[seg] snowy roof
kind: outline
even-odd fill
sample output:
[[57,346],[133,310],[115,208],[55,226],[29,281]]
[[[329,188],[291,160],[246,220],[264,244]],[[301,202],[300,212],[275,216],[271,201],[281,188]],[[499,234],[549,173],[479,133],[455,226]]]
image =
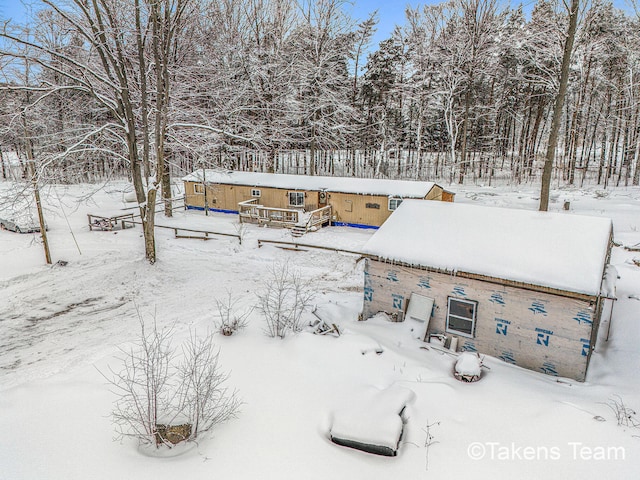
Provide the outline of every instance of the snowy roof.
[[611,219],[576,215],[478,206],[462,204],[409,200],[402,203],[398,208],[364,246],[363,251],[389,260],[450,271],[459,271],[590,295],[599,295],[612,224]]
[[[372,195],[399,196],[405,198],[424,198],[436,184],[432,182],[426,182],[380,179],[369,179],[350,177],[309,176],[303,175],[277,174],[232,171],[224,172],[216,170],[205,170],[204,175],[207,183],[242,185],[257,187],[266,187],[315,191],[326,190],[332,192],[370,194]],[[183,181],[203,182],[203,177],[203,170],[197,170],[183,178]]]

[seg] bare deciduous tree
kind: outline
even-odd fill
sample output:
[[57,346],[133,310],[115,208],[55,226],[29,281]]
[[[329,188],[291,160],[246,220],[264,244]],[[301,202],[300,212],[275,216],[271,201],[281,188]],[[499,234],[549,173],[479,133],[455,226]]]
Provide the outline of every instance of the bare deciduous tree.
[[285,338],[289,332],[297,332],[301,330],[301,317],[305,310],[310,307],[314,294],[310,282],[303,279],[299,271],[291,269],[288,263],[274,263],[265,282],[263,291],[258,296],[258,308],[263,313],[266,324],[265,333],[271,337]]
[[[137,343],[128,350],[121,350],[121,371],[110,370],[111,376],[104,375],[112,386],[117,397],[112,415],[117,434],[120,438],[133,437],[143,445],[151,445],[172,447],[175,443],[194,440],[217,425],[236,416],[241,403],[236,391],[230,391],[226,386],[229,375],[221,371],[219,363],[219,351],[214,346],[212,333],[200,339],[193,331],[182,349],[182,359],[178,365],[176,350],[172,345],[172,329],[159,330],[154,318],[153,326],[149,331],[139,313],[141,333]],[[175,429],[173,435],[166,434],[177,426],[182,428]]]

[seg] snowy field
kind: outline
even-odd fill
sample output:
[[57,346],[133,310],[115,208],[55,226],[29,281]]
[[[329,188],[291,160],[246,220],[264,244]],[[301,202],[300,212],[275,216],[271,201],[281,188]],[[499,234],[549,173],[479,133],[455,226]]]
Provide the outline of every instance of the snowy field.
[[[362,303],[362,266],[356,255],[317,250],[295,252],[268,245],[257,248],[257,239],[292,240],[288,231],[248,226],[241,246],[235,238],[219,237],[209,241],[174,238],[172,230],[157,230],[158,262],[154,267],[145,263],[140,229],[89,232],[86,215],[122,209],[124,184],[112,183],[94,193],[95,186],[56,187],[46,194],[47,218],[53,261],[64,260],[68,265],[45,266],[39,236],[0,232],[0,480],[169,479],[379,479],[400,478],[549,479],[594,478],[636,479],[640,470],[640,428],[620,426],[610,405],[616,400],[640,413],[640,268],[632,263],[640,254],[614,247],[612,262],[619,271],[618,296],[611,325],[604,323],[585,384],[524,370],[486,356],[482,380],[468,385],[452,378],[455,357],[413,339],[405,324],[392,324],[379,319],[357,322]],[[224,299],[230,289],[244,307],[253,306],[273,263],[286,261],[314,283],[316,315],[342,329],[341,337],[315,335],[307,331],[280,340],[266,337],[260,312],[253,310],[248,328],[231,337],[216,336],[222,368],[231,372],[229,384],[237,389],[243,402],[238,418],[221,425],[180,456],[154,459],[141,453],[134,440],[115,441],[110,414],[115,397],[99,372],[119,368],[118,349],[129,347],[139,331],[136,308],[147,318],[174,329],[176,343],[189,336],[189,331],[211,330],[216,299]],[[328,439],[334,413],[360,404],[364,412],[377,410],[367,403],[367,392],[390,387],[408,389],[413,393],[404,414],[406,424],[397,457],[382,457],[335,445]],[[640,243],[640,188],[600,190],[557,189],[551,209],[559,211],[569,199],[572,213],[612,217],[616,241],[626,246]],[[536,187],[453,187],[457,202],[536,209]],[[157,215],[159,224],[237,233],[236,216],[177,210],[173,220]],[[358,251],[373,232],[337,226],[305,235],[300,241]]]

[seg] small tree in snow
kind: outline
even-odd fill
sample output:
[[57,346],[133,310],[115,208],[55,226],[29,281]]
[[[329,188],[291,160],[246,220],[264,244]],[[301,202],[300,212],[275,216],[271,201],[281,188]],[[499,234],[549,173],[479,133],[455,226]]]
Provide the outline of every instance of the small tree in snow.
[[246,327],[248,323],[248,317],[251,313],[253,308],[238,313],[237,306],[239,300],[238,297],[234,298],[231,291],[227,289],[227,296],[225,300],[215,300],[217,310],[216,319],[214,320],[214,324],[217,330],[225,336],[229,336]]
[[178,369],[178,376],[180,383],[179,393],[178,414],[187,418],[191,426],[190,439],[195,439],[201,433],[207,432],[215,426],[236,416],[239,409],[240,403],[236,391],[230,392],[225,384],[230,375],[221,371],[219,365],[219,351],[215,348],[211,334],[200,340],[192,333],[189,340],[183,348],[184,358]]
[[262,312],[265,319],[267,336],[284,338],[289,331],[297,332],[301,330],[301,318],[305,309],[310,307],[314,294],[309,281],[303,280],[299,271],[290,269],[288,263],[281,264],[276,263],[271,268],[262,293],[258,295],[258,307]]
[[118,372],[111,371],[113,377],[107,379],[115,389],[117,397],[113,413],[113,421],[119,438],[134,437],[143,445],[164,445],[171,447],[178,442],[194,440],[201,434],[210,430],[217,424],[236,416],[240,403],[235,391],[231,393],[225,385],[229,375],[221,372],[218,361],[219,353],[214,347],[212,333],[201,340],[193,333],[183,347],[181,363],[177,364],[176,350],[172,345],[172,333],[170,329],[158,330],[155,321],[150,332],[145,326],[144,320],[140,317],[141,335],[135,346],[128,350],[122,350],[122,369]]

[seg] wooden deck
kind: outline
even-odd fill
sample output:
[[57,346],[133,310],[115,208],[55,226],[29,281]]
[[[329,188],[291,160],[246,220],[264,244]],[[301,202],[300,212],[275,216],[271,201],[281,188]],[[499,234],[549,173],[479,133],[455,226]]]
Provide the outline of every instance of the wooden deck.
[[310,212],[305,212],[301,209],[287,209],[268,207],[259,204],[257,198],[255,198],[238,203],[238,209],[240,222],[255,223],[262,225],[272,226],[292,229],[299,236],[315,228],[318,228],[330,222],[332,215],[332,208],[330,205],[319,208]]

